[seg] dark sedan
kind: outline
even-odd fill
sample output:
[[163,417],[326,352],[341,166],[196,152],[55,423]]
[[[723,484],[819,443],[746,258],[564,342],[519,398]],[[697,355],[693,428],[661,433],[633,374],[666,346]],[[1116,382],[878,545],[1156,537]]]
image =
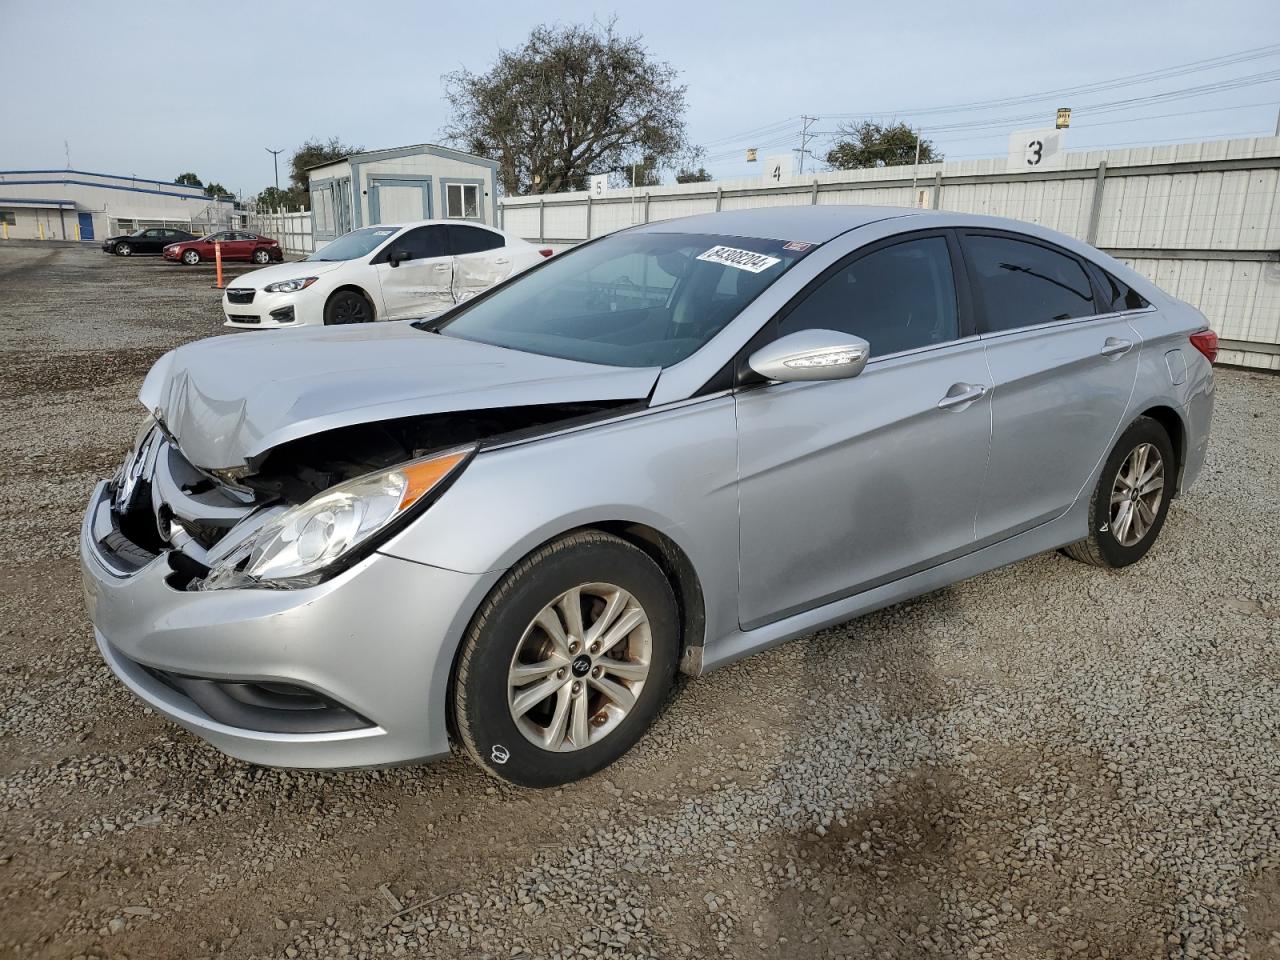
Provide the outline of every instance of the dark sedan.
[[196,239],[194,235],[184,230],[169,228],[147,228],[138,230],[131,234],[114,236],[103,241],[101,247],[104,252],[121,256],[144,255],[160,255],[166,245]]

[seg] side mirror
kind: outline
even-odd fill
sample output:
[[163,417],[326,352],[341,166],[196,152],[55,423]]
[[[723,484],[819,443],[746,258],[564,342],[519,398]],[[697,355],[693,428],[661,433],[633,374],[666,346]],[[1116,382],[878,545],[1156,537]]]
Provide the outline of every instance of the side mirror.
[[870,354],[870,343],[859,337],[833,330],[811,329],[787,335],[761,348],[750,356],[748,364],[754,372],[772,381],[812,381],[849,379],[862,373]]
[[411,254],[409,250],[400,249],[390,253],[388,257],[389,266],[393,268],[397,267],[402,263],[411,259]]

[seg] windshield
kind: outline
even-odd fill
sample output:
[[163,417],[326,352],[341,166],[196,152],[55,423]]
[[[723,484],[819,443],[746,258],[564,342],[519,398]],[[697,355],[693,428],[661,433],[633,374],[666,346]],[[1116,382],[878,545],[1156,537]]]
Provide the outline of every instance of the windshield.
[[628,367],[671,366],[694,353],[815,245],[804,243],[699,234],[620,233],[562,255],[440,322],[425,327],[449,336],[573,360]]
[[399,231],[400,227],[371,227],[356,230],[343,235],[322,247],[305,260],[310,261],[345,261],[359,258],[372,252],[385,241]]

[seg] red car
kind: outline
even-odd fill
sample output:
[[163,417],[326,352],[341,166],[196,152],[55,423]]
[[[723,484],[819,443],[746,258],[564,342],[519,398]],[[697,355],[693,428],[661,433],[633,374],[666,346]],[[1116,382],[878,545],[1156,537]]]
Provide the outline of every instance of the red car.
[[215,257],[215,241],[219,244],[223,261],[245,261],[261,264],[283,261],[282,250],[276,240],[241,231],[224,231],[196,239],[170,244],[163,249],[164,259],[180,262],[187,265],[194,265],[204,261],[213,261]]

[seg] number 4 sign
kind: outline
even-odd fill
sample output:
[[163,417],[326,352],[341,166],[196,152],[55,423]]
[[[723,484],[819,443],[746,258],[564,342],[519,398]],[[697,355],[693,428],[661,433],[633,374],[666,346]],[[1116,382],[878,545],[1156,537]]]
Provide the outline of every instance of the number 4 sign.
[[1008,168],[1009,172],[1024,172],[1059,168],[1065,158],[1063,131],[1052,128],[1022,131],[1012,134],[1009,141]]

